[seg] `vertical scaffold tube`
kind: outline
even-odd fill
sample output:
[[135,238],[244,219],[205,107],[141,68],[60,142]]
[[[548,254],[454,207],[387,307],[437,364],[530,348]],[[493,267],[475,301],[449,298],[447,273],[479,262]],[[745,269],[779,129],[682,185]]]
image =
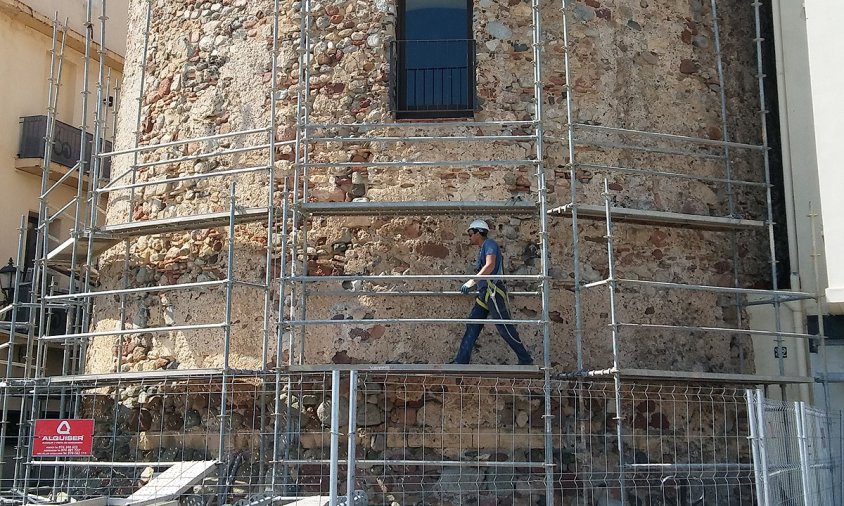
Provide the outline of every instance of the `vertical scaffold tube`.
[[[304,219],[298,205],[299,193],[303,185],[302,176],[303,155],[302,150],[305,122],[303,118],[305,103],[304,90],[308,88],[305,70],[305,54],[309,51],[306,31],[305,20],[308,15],[308,4],[306,0],[299,2],[300,26],[298,57],[296,120],[296,128],[293,187],[292,197],[293,205],[291,212],[292,223],[291,232],[291,276],[296,276],[299,268],[297,264],[300,238],[298,228],[300,221]],[[291,317],[298,312],[300,305],[299,299],[304,298],[305,283],[301,282],[294,285],[289,304]],[[290,364],[294,364],[297,360],[302,361],[295,353],[296,346],[297,329],[290,328],[289,347]],[[302,247],[303,255],[307,250]]]
[[[88,210],[88,227],[86,255],[82,291],[88,292],[91,279],[91,269],[95,262],[94,253],[93,231],[98,223],[97,189],[99,185],[103,160],[100,156],[102,145],[101,139],[105,136],[107,109],[104,115],[104,82],[106,78],[105,64],[106,52],[105,48],[107,13],[107,0],[102,0],[99,19],[100,23],[100,43],[98,49],[98,55],[99,59],[95,114],[95,129],[93,138],[91,159],[92,163],[87,191],[87,198],[90,202]],[[90,323],[89,299],[80,302],[82,313],[81,332],[88,332]],[[84,339],[81,343],[77,367],[80,372],[84,371],[86,351],[88,339]]]
[[605,206],[606,232],[608,263],[609,310],[613,360],[614,395],[617,448],[619,457],[619,485],[621,506],[626,505],[626,495],[625,474],[626,466],[624,454],[623,429],[623,419],[622,415],[620,365],[618,344],[619,334],[619,327],[617,319],[617,311],[616,296],[617,284],[615,274],[613,228],[608,181],[604,179],[604,185],[603,194]]
[[567,146],[568,150],[570,181],[570,198],[572,229],[572,259],[574,283],[575,311],[575,341],[577,360],[577,368],[579,372],[584,370],[582,343],[583,328],[581,306],[581,281],[580,262],[577,195],[577,170],[574,141],[573,89],[570,52],[571,48],[569,41],[569,1],[562,0],[562,9],[563,39],[564,47],[564,64],[566,99]]
[[[285,440],[281,440],[281,371],[283,355],[285,311],[286,271],[287,239],[288,201],[289,195],[288,178],[285,177],[282,195],[282,205],[280,249],[280,265],[278,307],[276,335],[275,376],[274,404],[275,408],[273,429],[274,433],[271,485],[272,492],[276,493],[278,484],[279,468],[282,443],[288,448],[290,431],[289,424],[289,412],[285,422],[288,426],[285,433]],[[288,384],[288,395],[285,404],[288,410],[290,406],[289,397],[289,381]],[[288,361],[291,355],[288,351]]]
[[[229,372],[230,364],[232,316],[233,269],[235,241],[236,184],[233,179],[230,186],[229,209],[228,240],[226,284],[225,311],[223,333],[223,359],[221,379],[220,420],[220,430],[218,452],[218,459],[221,463],[220,478],[223,482],[228,479],[223,476],[224,463],[228,460],[225,456],[229,415],[227,407]],[[227,483],[220,486],[219,500],[221,504],[225,504]]]
[[273,246],[275,219],[275,189],[276,185],[275,176],[277,127],[277,96],[278,80],[277,71],[279,51],[279,20],[280,0],[274,0],[273,37],[271,61],[270,119],[269,136],[268,176],[267,217],[267,239],[264,308],[262,352],[262,369],[266,370],[268,362],[270,328],[271,300],[270,286],[273,280]]
[[545,486],[545,505],[550,506],[554,505],[554,455],[552,431],[553,419],[551,401],[551,376],[549,306],[549,248],[547,191],[545,173],[544,120],[544,100],[542,78],[542,61],[543,47],[540,6],[539,0],[532,0],[532,39],[534,66],[534,94],[535,110],[534,114],[536,151],[536,175],[539,204],[539,218],[541,261],[542,346],[544,412],[543,411]]
[[[47,194],[55,133],[56,112],[60,88],[69,21],[66,18],[61,37],[61,43],[58,56],[56,52],[58,40],[58,14],[54,22],[48,95],[48,116],[45,135],[45,145],[42,163],[42,175],[39,208],[38,224],[36,234],[35,260],[33,264],[33,275],[31,279],[30,306],[28,313],[28,327],[26,346],[26,356],[23,377],[27,379],[37,374],[39,353],[32,354],[32,347],[36,342],[36,331],[35,319],[40,317],[40,313],[33,310],[40,302],[38,293],[45,293],[36,289],[42,286],[41,279],[46,277],[43,264],[48,246],[49,228],[47,219],[49,212],[47,205]],[[22,398],[19,420],[19,428],[16,453],[16,462],[12,488],[26,490],[30,469],[23,452],[30,450],[32,444],[26,444],[27,428],[31,431],[34,418],[36,399],[36,390],[32,390],[30,415],[27,419],[27,395]],[[25,466],[23,486],[19,486],[21,466]],[[35,346],[40,348],[40,342]]]
[[8,433],[9,415],[9,404],[12,386],[8,383],[13,377],[13,368],[16,346],[15,342],[17,330],[16,326],[19,301],[19,291],[21,275],[21,267],[23,260],[23,246],[27,232],[26,225],[26,216],[22,215],[20,221],[18,247],[17,252],[14,290],[12,294],[11,313],[9,332],[9,338],[6,344],[5,358],[6,357],[5,385],[0,386],[0,397],[2,397],[2,408],[0,408],[0,466],[5,467],[5,454],[6,438]]
[[[733,183],[732,156],[730,144],[731,135],[729,130],[725,75],[723,61],[723,55],[718,17],[717,0],[710,0],[710,8],[712,17],[713,39],[716,58],[716,67],[719,83],[719,92],[722,136],[722,151],[724,162],[724,171],[726,182],[726,190],[728,201],[728,214],[731,218],[737,216]],[[732,258],[733,284],[736,288],[740,288],[739,271],[738,234],[735,230],[730,234],[730,249]],[[743,328],[741,300],[735,296],[734,306],[736,310],[736,328]],[[742,349],[740,358],[743,366],[744,355]]]
[[[88,150],[88,119],[90,96],[90,83],[91,49],[93,41],[93,0],[86,0],[85,43],[82,78],[82,117],[80,129],[80,154],[77,163],[78,177],[76,193],[74,200],[74,223],[72,231],[73,246],[71,250],[71,259],[68,286],[68,294],[76,293],[77,287],[77,273],[79,258],[77,243],[85,228],[82,217],[83,203],[83,193],[85,185],[85,176],[91,172],[86,169],[90,163],[88,159],[91,154]],[[78,311],[81,305],[77,305],[76,310],[67,312],[67,331],[71,333],[83,331],[76,329],[82,318]],[[65,342],[64,353],[66,355],[74,350],[78,352],[79,342],[75,341],[72,346]],[[46,304],[42,296],[42,323],[43,321]],[[68,374],[64,369],[62,374]],[[39,325],[39,329],[46,328]],[[42,294],[47,292],[42,290]]]
[[[767,218],[770,262],[771,280],[771,290],[778,290],[776,250],[774,232],[774,220],[772,200],[772,191],[769,156],[767,124],[766,93],[764,83],[764,77],[762,46],[760,0],[754,0],[752,4],[754,8],[756,52],[757,62],[757,76],[759,96],[759,117],[762,141],[762,151],[766,189]],[[773,303],[777,347],[782,349],[783,343],[781,324],[781,302],[778,295]],[[785,376],[784,359],[783,354],[779,353],[779,375]],[[787,398],[785,385],[781,383],[780,387],[783,401]]]
[[[310,158],[309,145],[310,107],[311,57],[312,52],[311,43],[311,0],[303,0],[304,9],[300,36],[304,41],[304,53],[301,61],[304,83],[300,83],[302,96],[301,123],[302,136],[300,148],[302,152],[301,163],[302,179],[301,184],[302,200],[303,204],[308,202],[309,171],[308,166]],[[302,214],[301,219],[302,276],[308,276],[308,259],[307,255],[308,239],[308,229],[307,216]],[[306,283],[302,281],[299,294],[299,321],[306,321],[306,300],[307,294]],[[300,332],[299,364],[305,364],[305,349],[306,327],[302,324]]]

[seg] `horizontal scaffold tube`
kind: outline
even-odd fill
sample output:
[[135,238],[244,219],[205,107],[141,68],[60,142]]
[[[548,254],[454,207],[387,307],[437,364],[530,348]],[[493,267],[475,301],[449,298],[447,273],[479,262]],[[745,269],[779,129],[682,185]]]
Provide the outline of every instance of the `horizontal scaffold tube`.
[[92,332],[39,337],[38,340],[48,342],[63,341],[96,337],[137,334],[148,333],[166,332],[199,330],[220,329],[225,327],[226,323],[214,323],[212,324],[205,324],[172,326],[152,327],[131,329],[115,330]]
[[772,330],[761,330],[721,327],[695,326],[679,325],[657,324],[631,323],[615,323],[620,327],[626,327],[670,330],[700,332],[724,332],[736,334],[743,334],[765,336],[776,336],[811,339],[820,337],[815,335],[787,332],[779,332]]
[[290,280],[304,282],[337,281],[351,281],[355,280],[368,281],[400,281],[417,280],[421,281],[430,280],[463,280],[470,278],[477,280],[543,280],[543,275],[482,275],[450,274],[444,275],[402,274],[391,274],[387,275],[356,275],[334,276],[295,276],[288,278]]
[[399,136],[375,136],[345,137],[341,136],[335,137],[322,137],[308,138],[309,142],[415,142],[460,142],[483,141],[491,142],[496,141],[535,141],[535,135],[473,135],[469,136],[409,136],[405,137]]
[[684,179],[705,182],[732,184],[744,186],[760,187],[764,188],[770,186],[766,183],[762,182],[739,180],[715,177],[699,176],[674,172],[663,171],[655,169],[640,169],[617,166],[613,166],[581,162],[576,162],[575,165],[577,169],[588,169],[600,171],[627,173],[641,175],[648,175],[659,176],[678,179]]
[[135,148],[118,151],[106,152],[97,155],[104,158],[122,155],[138,153],[169,147],[178,146],[198,142],[204,142],[214,140],[269,132],[269,128],[263,128],[259,129],[255,129],[228,133],[202,137],[192,138],[164,143],[142,146]]
[[669,289],[674,289],[720,293],[748,294],[773,296],[775,299],[777,296],[788,297],[803,296],[807,298],[814,298],[813,294],[783,290],[772,290],[717,286],[707,285],[701,285],[678,283],[619,278],[614,280],[606,279],[595,282],[582,285],[585,288],[589,288],[606,285],[612,282],[619,284],[648,286],[656,288]]
[[694,143],[721,147],[724,146],[761,151],[766,149],[765,146],[696,137],[648,131],[605,126],[580,123],[573,123],[573,126],[578,129],[607,131],[621,134],[638,135],[663,139],[671,141]]
[[161,285],[146,287],[98,291],[79,293],[47,296],[43,298],[48,301],[67,300],[113,295],[131,294],[157,292],[194,289],[224,285],[228,280],[224,280],[168,285]]
[[[373,297],[388,296],[411,296],[415,297],[420,296],[466,296],[462,292],[456,291],[385,291],[363,290],[337,290],[329,291],[309,290],[305,293],[310,296],[332,296],[336,297],[347,296],[369,296]],[[541,292],[533,291],[508,291],[509,297],[518,296],[536,296],[541,295]]]
[[339,123],[335,124],[315,123],[308,123],[303,126],[307,129],[361,129],[396,128],[449,128],[472,127],[497,126],[516,125],[531,126],[537,123],[533,120],[493,120],[491,121],[469,121],[437,122],[367,123]]
[[466,324],[470,323],[493,324],[523,324],[540,325],[545,323],[541,320],[531,320],[479,319],[457,318],[454,319],[441,318],[383,318],[379,319],[317,320],[302,320],[286,321],[282,323],[285,325],[295,326],[308,325],[347,325],[351,324],[358,325],[383,324]]
[[239,169],[235,169],[223,171],[216,171],[199,174],[187,175],[175,178],[147,181],[131,184],[119,186],[106,186],[97,190],[96,193],[108,193],[117,191],[158,185],[161,184],[171,184],[191,180],[208,179],[216,177],[221,177],[269,170],[269,166],[256,166]]

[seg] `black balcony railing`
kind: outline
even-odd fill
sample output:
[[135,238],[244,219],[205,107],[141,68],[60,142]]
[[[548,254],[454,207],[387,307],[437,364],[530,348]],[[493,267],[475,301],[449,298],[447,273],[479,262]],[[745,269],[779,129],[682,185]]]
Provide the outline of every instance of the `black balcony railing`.
[[400,40],[391,42],[391,101],[392,107],[398,118],[431,118],[470,117],[474,114],[476,103],[476,45],[473,39],[461,40]]
[[[66,167],[71,168],[76,165],[80,157],[80,140],[81,130],[56,120],[54,141],[52,150],[51,161]],[[42,158],[44,154],[45,139],[48,117],[43,116],[31,116],[20,118],[21,134],[18,154],[18,158]],[[89,174],[91,169],[93,134],[86,134],[87,142],[85,175]],[[111,162],[107,158],[103,164],[100,177],[107,180],[110,175]],[[111,151],[112,143],[106,140],[105,145],[105,151]]]

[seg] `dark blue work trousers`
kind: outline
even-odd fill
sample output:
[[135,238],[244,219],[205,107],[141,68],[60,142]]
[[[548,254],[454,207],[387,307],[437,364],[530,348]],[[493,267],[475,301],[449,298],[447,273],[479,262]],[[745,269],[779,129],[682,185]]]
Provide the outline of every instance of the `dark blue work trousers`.
[[[503,283],[496,283],[488,282],[486,289],[478,293],[473,307],[468,318],[482,320],[490,316],[494,319],[503,320],[511,319],[509,308],[509,298]],[[501,336],[516,354],[520,364],[532,363],[532,357],[523,344],[515,327],[511,324],[496,324],[496,328]],[[458,353],[454,362],[461,364],[469,364],[473,347],[483,327],[483,323],[471,323],[466,325],[466,329],[461,342]]]

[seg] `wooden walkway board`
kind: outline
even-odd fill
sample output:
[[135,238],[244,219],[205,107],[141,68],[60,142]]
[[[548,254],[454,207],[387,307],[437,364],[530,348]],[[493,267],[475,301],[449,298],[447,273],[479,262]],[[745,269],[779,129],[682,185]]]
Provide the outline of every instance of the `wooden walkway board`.
[[191,461],[175,464],[159,475],[155,476],[151,481],[126,499],[109,499],[109,506],[140,506],[169,501],[181,495],[213,471],[218,461]]

